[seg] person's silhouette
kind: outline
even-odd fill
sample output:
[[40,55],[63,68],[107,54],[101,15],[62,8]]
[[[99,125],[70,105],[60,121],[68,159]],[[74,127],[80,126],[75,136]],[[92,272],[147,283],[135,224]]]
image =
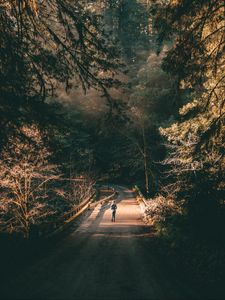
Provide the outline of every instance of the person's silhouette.
[[112,217],[112,222],[115,222],[116,210],[117,208],[116,201],[114,200],[111,205]]

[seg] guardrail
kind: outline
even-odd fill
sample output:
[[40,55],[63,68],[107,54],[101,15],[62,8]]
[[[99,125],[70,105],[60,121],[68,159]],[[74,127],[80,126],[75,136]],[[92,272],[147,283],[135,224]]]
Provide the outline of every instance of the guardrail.
[[137,193],[137,194],[136,198],[141,210],[143,217],[143,221],[148,224],[150,224],[150,220],[147,214],[146,213],[146,207],[147,209],[149,205],[148,204],[146,199],[143,195],[138,187],[139,186],[135,186],[134,188]]
[[142,201],[147,208],[148,206],[148,204],[145,197],[143,195],[138,187],[139,186],[134,185],[136,186],[134,187],[136,192],[137,192],[138,196],[138,200],[137,198],[138,201]]
[[106,197],[95,202],[90,204],[90,208],[97,206],[99,204],[104,204],[113,198],[117,195],[117,191],[114,190],[116,189],[112,189],[113,191],[114,192],[110,195]]
[[90,197],[77,206],[69,212],[64,215],[63,218],[65,223],[69,223],[70,222],[78,216],[86,209],[88,208],[93,200],[93,198],[95,194],[94,192]]
[[113,188],[113,193],[110,195],[93,203],[93,198],[95,195],[95,191],[92,195],[70,211],[66,213],[55,221],[47,223],[43,229],[41,233],[41,235],[45,235],[46,237],[50,237],[54,235],[59,232],[63,231],[65,227],[66,227],[75,219],[87,209],[89,209],[93,208],[99,204],[103,204],[107,202],[113,198],[118,193]]
[[40,235],[44,235],[47,237],[48,237],[52,236],[58,232],[63,230],[65,227],[67,225],[76,218],[90,206],[90,204],[93,200],[93,198],[95,194],[95,191],[91,196],[86,199],[81,203],[75,207],[70,211],[66,213],[62,216],[58,218],[58,219],[51,222],[46,223],[44,227],[39,234]]

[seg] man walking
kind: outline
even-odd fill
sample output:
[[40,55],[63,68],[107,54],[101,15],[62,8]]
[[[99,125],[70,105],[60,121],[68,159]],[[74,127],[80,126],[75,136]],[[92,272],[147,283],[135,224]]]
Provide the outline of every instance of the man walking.
[[111,205],[112,217],[112,222],[115,222],[115,218],[117,206],[115,200],[114,200]]

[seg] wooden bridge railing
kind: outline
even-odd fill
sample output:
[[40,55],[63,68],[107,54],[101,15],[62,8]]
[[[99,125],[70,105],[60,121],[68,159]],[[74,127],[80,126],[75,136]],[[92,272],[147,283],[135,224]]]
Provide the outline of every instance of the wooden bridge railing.
[[146,215],[146,210],[149,206],[148,201],[141,192],[139,188],[137,187],[139,186],[135,186],[134,189],[136,193],[136,198],[143,216],[143,220],[144,222],[149,224],[150,220],[147,214]]
[[134,188],[137,194],[137,200],[140,204],[141,201],[143,203],[145,207],[148,207],[148,204],[146,199],[140,190],[138,186],[135,186]]
[[58,232],[62,231],[66,226],[68,224],[76,218],[89,207],[90,204],[93,200],[95,193],[95,191],[91,196],[84,200],[83,202],[76,206],[68,212],[66,213],[54,220],[49,222],[47,222],[44,224],[39,232],[39,235],[48,237],[52,236]]
[[81,214],[87,209],[93,208],[100,203],[100,204],[104,204],[115,196],[117,192],[113,189],[112,190],[112,194],[98,201],[94,202],[93,201],[95,194],[95,192],[89,197],[83,201],[83,202],[76,206],[70,211],[61,216],[57,219],[51,222],[45,223],[45,224],[39,232],[39,235],[50,237],[56,234],[57,233],[62,231],[73,221]]

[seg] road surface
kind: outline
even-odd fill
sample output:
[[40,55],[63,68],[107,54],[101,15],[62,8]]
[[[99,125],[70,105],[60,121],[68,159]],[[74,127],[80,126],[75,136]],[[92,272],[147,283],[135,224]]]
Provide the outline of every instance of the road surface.
[[83,221],[79,227],[62,240],[56,249],[31,266],[14,279],[9,280],[4,290],[4,298],[23,299],[45,299],[110,300],[138,300],[188,299],[193,298],[189,288],[180,282],[163,262],[158,259],[154,246],[154,234],[149,226],[143,223],[139,207],[131,191],[118,186],[119,195],[117,202],[118,209],[115,223],[111,223],[111,213],[109,205],[99,206]]

